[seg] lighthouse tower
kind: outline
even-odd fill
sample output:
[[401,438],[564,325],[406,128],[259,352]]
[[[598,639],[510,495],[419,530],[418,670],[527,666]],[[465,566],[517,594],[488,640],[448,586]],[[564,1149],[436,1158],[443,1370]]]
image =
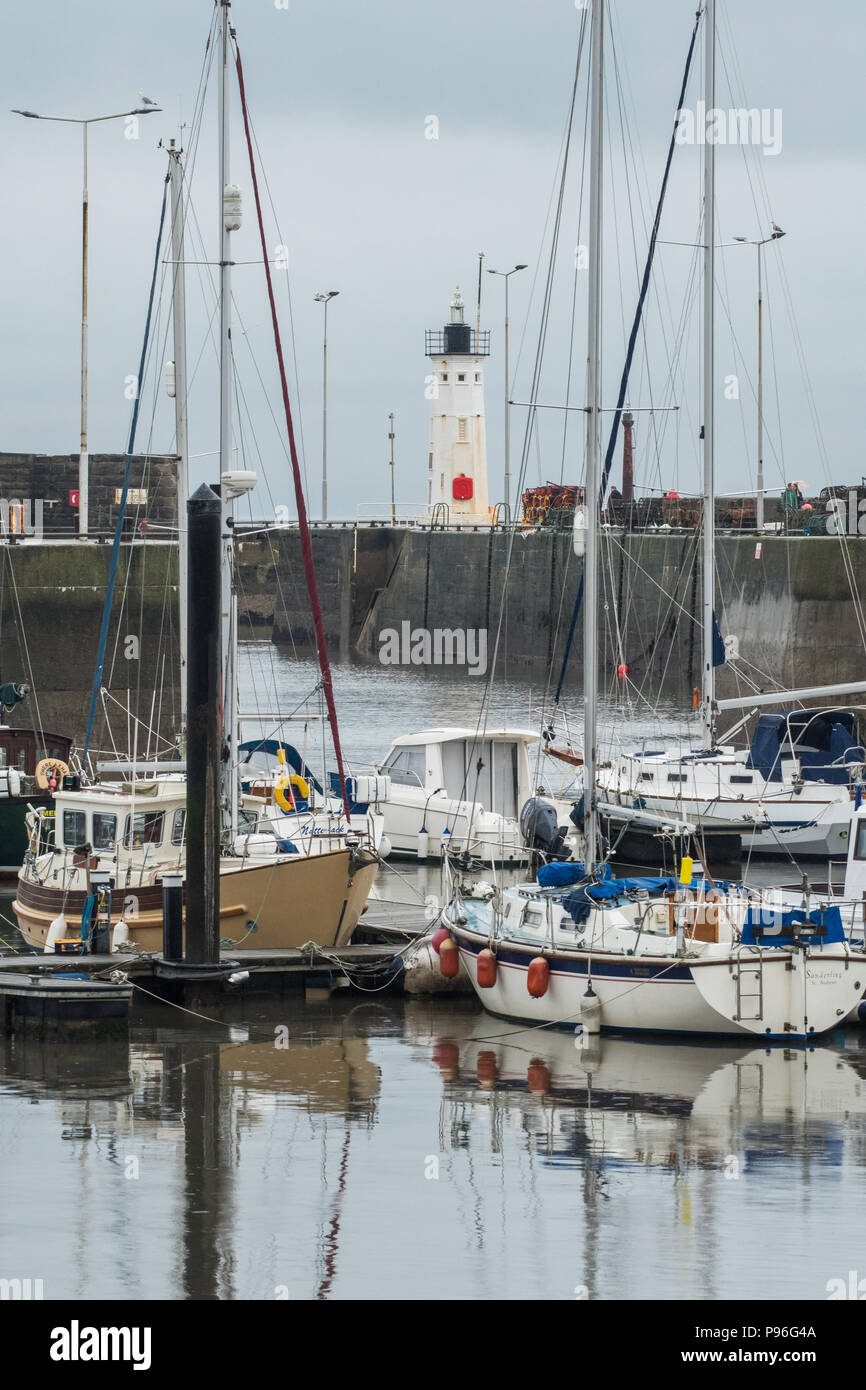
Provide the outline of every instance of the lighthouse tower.
[[430,512],[440,503],[447,504],[451,521],[470,523],[489,522],[483,371],[483,359],[489,355],[489,330],[477,333],[464,321],[464,305],[458,285],[451,303],[450,320],[442,330],[428,330],[426,334],[426,353],[432,364],[432,374],[428,379],[428,394],[431,403],[427,501]]

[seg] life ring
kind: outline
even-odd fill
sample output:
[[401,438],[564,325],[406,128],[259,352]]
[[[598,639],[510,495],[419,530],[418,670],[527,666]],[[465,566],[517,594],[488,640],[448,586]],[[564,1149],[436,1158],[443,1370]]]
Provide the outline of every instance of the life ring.
[[65,776],[69,775],[69,766],[60,759],[47,757],[37,763],[35,770],[35,777],[38,788],[43,791],[56,790]]
[[274,792],[274,798],[279,806],[285,811],[290,813],[296,810],[295,792],[300,800],[307,801],[310,795],[310,787],[308,782],[298,774],[293,773],[288,776],[284,774],[277,783]]

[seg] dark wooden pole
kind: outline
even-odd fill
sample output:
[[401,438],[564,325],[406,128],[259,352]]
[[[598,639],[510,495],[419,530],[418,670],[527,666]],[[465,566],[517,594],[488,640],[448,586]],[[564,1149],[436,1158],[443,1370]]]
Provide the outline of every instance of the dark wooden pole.
[[211,964],[219,961],[220,761],[222,739],[220,707],[221,666],[220,637],[221,502],[215,491],[203,484],[187,502],[188,540],[187,701],[186,938],[185,960],[192,965]]
[[183,960],[183,876],[179,873],[164,873],[162,877],[163,943],[163,960],[177,962]]

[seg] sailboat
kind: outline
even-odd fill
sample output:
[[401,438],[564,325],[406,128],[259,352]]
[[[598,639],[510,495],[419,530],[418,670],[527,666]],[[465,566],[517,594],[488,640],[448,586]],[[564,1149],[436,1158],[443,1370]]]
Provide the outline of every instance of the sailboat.
[[[714,609],[715,553],[715,474],[713,436],[713,402],[705,373],[712,379],[713,351],[714,283],[711,275],[704,287],[704,315],[709,324],[704,346],[705,408],[701,585],[702,676],[695,698],[702,725],[702,746],[685,752],[679,749],[619,753],[597,771],[597,791],[612,807],[626,810],[638,807],[663,817],[676,817],[694,825],[699,835],[738,830],[744,852],[768,856],[845,857],[854,803],[859,802],[866,765],[866,750],[858,719],[848,708],[810,708],[809,701],[864,694],[866,680],[717,699],[716,670],[727,662],[726,645],[718,629]],[[715,225],[712,188],[706,188],[704,242],[710,237]],[[728,741],[758,715],[749,748],[741,748]],[[746,712],[728,731],[719,733],[718,715],[727,711]],[[707,247],[711,268],[715,248]],[[759,431],[763,423],[759,390]],[[715,164],[708,160],[711,180]]]
[[[675,816],[693,823],[700,835],[737,827],[744,851],[768,856],[837,857],[846,855],[856,791],[862,786],[866,756],[857,716],[849,710],[834,708],[804,708],[761,714],[747,750],[716,740],[714,712],[703,749],[686,752],[667,750],[620,753],[598,772],[598,789],[612,806],[627,809],[638,804],[659,815]],[[767,697],[761,695],[736,701],[754,711],[766,704],[786,703],[841,691],[822,687]],[[713,711],[733,705],[704,693],[704,707]],[[851,694],[866,689],[852,683]]]
[[[600,387],[604,0],[593,0],[590,93],[591,122],[586,477],[586,506],[575,509],[574,550],[584,558],[584,744],[583,863],[548,864],[539,871],[538,881],[494,892],[486,900],[465,896],[457,884],[446,910],[439,948],[443,974],[456,974],[458,954],[481,1002],[490,1013],[540,1024],[582,1025],[588,1034],[609,1029],[807,1040],[835,1027],[858,1004],[866,978],[866,951],[846,937],[838,909],[827,905],[807,914],[786,913],[745,885],[714,884],[684,859],[680,876],[614,879],[600,856],[597,768],[599,463],[601,398]],[[714,146],[706,144],[704,160],[704,464],[706,477],[712,477],[713,423]],[[715,0],[707,0],[705,8],[705,96],[708,110],[715,105]],[[704,675],[712,691],[712,611],[704,629]],[[710,524],[704,534],[704,565],[711,574],[713,536]],[[713,704],[709,697],[704,714],[709,726]]]
[[[352,825],[324,641],[318,653],[339,765],[344,819],[325,806],[325,834],[302,834],[305,827],[316,829],[315,814],[293,794],[289,769],[271,784],[271,793],[241,789],[237,684],[237,606],[234,580],[233,510],[235,500],[255,485],[255,474],[232,468],[231,232],[240,226],[239,191],[230,181],[228,122],[230,55],[229,1],[220,0],[219,98],[221,187],[220,220],[220,483],[223,522],[222,611],[223,696],[225,745],[222,774],[223,850],[220,866],[220,921],[226,923],[225,945],[268,948],[297,947],[309,941],[336,947],[348,941],[366,905],[378,866],[376,840],[382,829],[364,813],[361,826]],[[114,942],[157,951],[162,941],[162,875],[184,871],[186,788],[183,763],[141,765],[134,757],[130,763],[115,763],[113,780],[74,776],[58,795],[52,833],[39,811],[30,817],[30,844],[19,872],[13,911],[28,945],[44,949],[75,936],[79,923],[82,948],[87,946],[94,872],[108,873],[113,883],[110,911]],[[175,282],[175,390],[185,411],[185,350]],[[186,496],[186,414],[177,439],[181,458],[180,515],[184,515]],[[183,266],[180,200],[174,206],[175,258]],[[104,648],[101,642],[86,744],[81,766],[85,767]],[[186,602],[184,543],[181,536],[181,613]],[[311,605],[318,610],[315,575],[307,573]],[[307,525],[302,493],[299,497],[299,521]],[[185,684],[185,662],[182,652],[181,683]],[[288,417],[294,463],[294,442]]]

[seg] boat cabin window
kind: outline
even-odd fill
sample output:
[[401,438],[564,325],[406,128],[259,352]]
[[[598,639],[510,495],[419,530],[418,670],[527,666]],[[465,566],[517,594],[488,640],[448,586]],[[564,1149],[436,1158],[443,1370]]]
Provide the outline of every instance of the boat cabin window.
[[72,848],[83,845],[87,842],[87,816],[83,810],[63,809],[63,842],[65,847]]
[[381,770],[396,784],[424,788],[426,769],[426,748],[422,746],[396,749]]
[[99,850],[111,849],[115,844],[117,836],[117,815],[101,812],[93,812],[93,848]]
[[642,772],[640,775],[640,781],[650,782],[654,780],[654,774],[649,772]]
[[673,774],[669,774],[668,779],[669,783],[684,783],[688,779],[684,774],[675,773]]
[[866,818],[858,817],[857,822],[857,832],[854,853],[854,858],[860,860],[866,860]]
[[185,807],[175,810],[172,821],[171,838],[172,845],[183,845],[185,836],[185,828],[186,812]]
[[731,784],[752,785],[753,783],[753,775],[740,775],[732,774],[730,778]]
[[147,811],[149,812],[137,812],[133,817],[127,816],[124,834],[124,844],[136,848],[149,844],[159,845],[162,841],[164,812]]

